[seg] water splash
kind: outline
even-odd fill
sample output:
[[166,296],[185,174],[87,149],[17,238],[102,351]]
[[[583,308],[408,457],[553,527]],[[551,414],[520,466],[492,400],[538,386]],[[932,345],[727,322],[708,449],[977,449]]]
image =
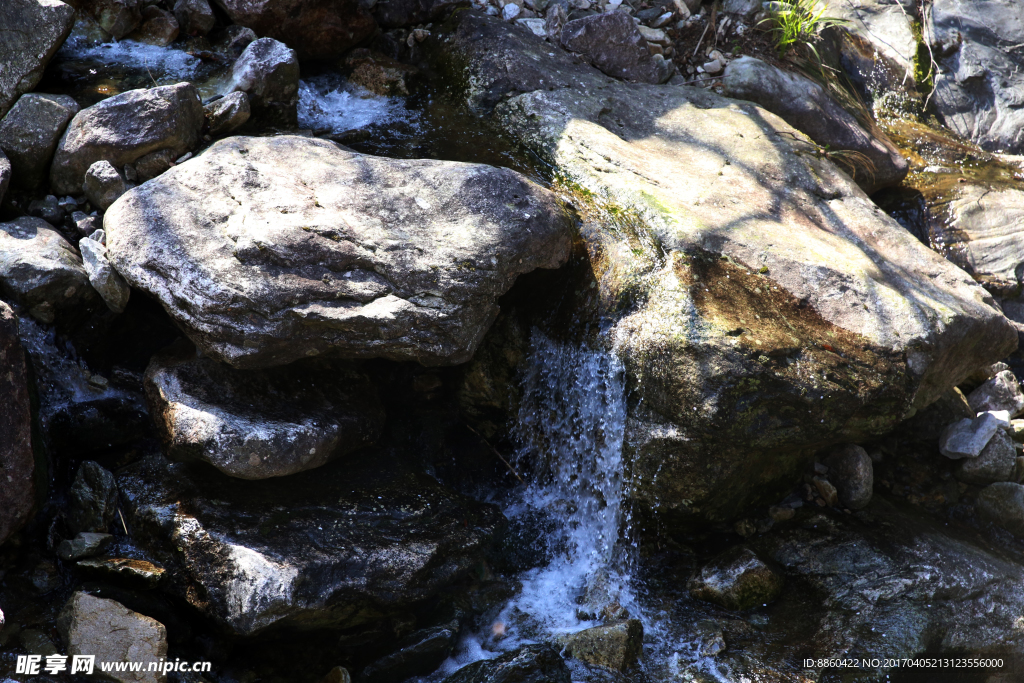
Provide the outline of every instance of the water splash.
[[300,81],[299,88],[298,117],[299,125],[321,133],[342,133],[357,129],[409,119],[414,115],[405,109],[404,102],[401,98],[380,96],[345,81],[338,74],[325,74]]
[[95,62],[101,65],[115,65],[119,68],[148,71],[157,82],[162,84],[198,78],[201,60],[185,51],[171,47],[163,47],[127,40],[116,42],[96,43],[83,35],[72,34],[61,48],[57,56],[59,61]]

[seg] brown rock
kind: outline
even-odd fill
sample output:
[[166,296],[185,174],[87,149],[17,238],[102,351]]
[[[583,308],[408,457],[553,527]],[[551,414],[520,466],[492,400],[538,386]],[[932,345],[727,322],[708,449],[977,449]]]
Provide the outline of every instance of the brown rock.
[[697,599],[715,603],[730,609],[743,610],[773,601],[780,595],[783,585],[783,577],[764,563],[754,551],[744,546],[738,546],[719,555],[701,569],[688,585],[689,594]]
[[149,5],[142,13],[142,24],[128,37],[136,41],[159,46],[167,46],[178,37],[180,29],[178,21],[172,13],[165,11],[154,5]]
[[379,53],[361,48],[353,51],[345,60],[344,65],[350,71],[349,78],[350,82],[357,84],[378,95],[391,96],[408,96],[409,92],[407,80],[419,73],[416,68],[399,62]]
[[35,503],[34,460],[31,443],[31,420],[24,352],[19,340],[17,319],[10,307],[0,301],[0,371],[0,396],[4,397],[0,405],[0,545],[27,521]]
[[589,664],[624,672],[635,666],[642,651],[643,637],[643,627],[639,620],[631,619],[616,624],[594,627],[568,635],[561,640],[565,653],[574,658]]

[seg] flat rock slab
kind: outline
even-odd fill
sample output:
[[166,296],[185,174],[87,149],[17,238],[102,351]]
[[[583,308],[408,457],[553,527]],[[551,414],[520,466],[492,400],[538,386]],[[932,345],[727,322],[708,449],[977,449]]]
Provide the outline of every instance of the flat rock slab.
[[245,481],[230,478],[210,468],[171,463],[153,455],[122,471],[118,480],[132,537],[167,569],[169,589],[236,634],[251,635],[273,625],[318,628],[346,628],[376,624],[458,582],[480,561],[503,517],[496,508],[447,491],[428,475],[411,472],[387,454],[375,453],[355,463],[335,462],[313,471],[273,480]]
[[457,364],[469,359],[498,312],[496,301],[523,272],[563,265],[569,256],[571,222],[554,195],[513,171],[481,165],[427,160],[395,160],[357,154],[328,141],[292,136],[265,138],[237,137],[219,141],[200,156],[125,194],[104,215],[109,259],[131,286],[153,293],[203,353],[239,368],[268,367],[323,353],[352,358],[376,357],[434,365]]
[[301,361],[288,367],[263,370],[236,370],[208,358],[198,358],[193,348],[176,348],[154,356],[145,374],[145,385],[152,415],[171,458],[182,461],[197,460],[208,462],[230,476],[246,479],[260,479],[286,475],[318,467],[333,459],[374,442],[383,428],[384,414],[375,389],[366,376],[343,362]]

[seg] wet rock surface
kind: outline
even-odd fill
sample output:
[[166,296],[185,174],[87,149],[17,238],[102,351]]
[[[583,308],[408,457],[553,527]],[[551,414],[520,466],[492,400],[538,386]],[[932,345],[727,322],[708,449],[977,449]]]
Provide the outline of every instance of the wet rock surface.
[[0,148],[11,162],[14,186],[26,189],[36,189],[45,181],[58,142],[69,122],[79,110],[78,104],[70,96],[30,93],[21,96],[0,122]]
[[909,165],[889,139],[871,134],[818,84],[798,74],[787,72],[751,57],[743,57],[733,61],[726,69],[723,80],[724,94],[730,97],[751,101],[778,115],[795,128],[808,135],[814,143],[828,150],[845,150],[858,154],[848,158],[836,154],[836,165],[853,178],[864,191],[870,194],[882,188],[898,184],[907,174]]
[[566,655],[593,665],[607,668],[615,671],[626,672],[636,666],[643,647],[643,628],[641,623],[634,619],[614,624],[589,628],[563,638],[560,642]]
[[204,118],[203,111],[196,88],[187,82],[175,85],[129,91],[104,100],[79,112],[72,120],[58,146],[51,169],[50,182],[55,191],[62,194],[80,194],[87,170],[96,161],[109,161],[117,170],[149,154],[166,150],[174,159],[196,147]]
[[17,318],[9,306],[0,301],[0,366],[5,369],[0,375],[0,395],[6,397],[0,408],[0,476],[4,482],[0,489],[0,545],[4,542],[26,522],[36,503],[35,478],[35,462],[31,440],[31,420],[28,381],[25,356],[19,339]]
[[78,469],[71,487],[67,515],[67,524],[72,533],[87,532],[105,533],[113,521],[117,504],[117,488],[113,475],[96,462],[86,461]]
[[692,597],[718,604],[729,609],[743,610],[774,601],[782,590],[784,581],[781,575],[770,567],[748,547],[738,546],[717,557],[701,569],[687,586]]
[[404,469],[401,463],[383,453],[350,462],[339,462],[286,478],[253,482],[235,481],[210,469],[169,463],[154,455],[120,473],[118,482],[132,534],[169,571],[170,590],[235,634],[254,634],[272,625],[370,629],[374,625],[461,580],[479,563],[503,516],[495,508],[449,492],[428,476]]
[[567,683],[571,680],[569,670],[557,651],[547,645],[528,645],[501,655],[494,659],[477,662],[466,666],[444,679],[445,683]]
[[[511,171],[478,165],[428,161],[401,161],[354,154],[326,141],[283,136],[274,138],[233,138],[216,143],[205,154],[124,195],[103,217],[111,262],[130,284],[156,296],[204,353],[238,367],[267,367],[322,353],[357,358],[380,357],[439,365],[468,360],[497,313],[494,302],[522,272],[560,266],[568,257],[570,222],[552,194]],[[248,181],[254,172],[262,179],[258,185]],[[401,241],[393,231],[401,226]]]
[[385,417],[373,383],[356,368],[340,363],[307,362],[285,368],[266,370],[236,370],[212,360],[198,357],[192,345],[184,344],[153,357],[144,380],[151,410],[170,457],[181,461],[198,460],[208,462],[229,476],[246,479],[277,477],[315,468],[373,443],[381,432]]
[[73,7],[62,2],[45,0],[8,0],[0,9],[0,56],[0,116],[5,115],[21,94],[32,91],[41,79],[46,65],[71,31],[75,12]]

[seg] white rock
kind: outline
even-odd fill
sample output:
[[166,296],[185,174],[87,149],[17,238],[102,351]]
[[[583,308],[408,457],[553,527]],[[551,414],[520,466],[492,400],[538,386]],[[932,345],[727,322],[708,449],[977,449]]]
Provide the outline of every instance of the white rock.
[[528,29],[537,36],[542,38],[546,37],[545,20],[540,18],[521,18],[516,20],[516,23]]
[[968,395],[967,399],[972,409],[978,412],[989,411],[1007,411],[1010,417],[1015,417],[1024,411],[1024,395],[1014,374],[1009,370],[1003,370],[977,388]]
[[[1004,426],[1004,421],[990,413],[984,413],[973,419],[965,418],[948,426],[944,431],[940,439],[940,452],[946,457],[954,460],[978,457],[996,432]],[[1006,419],[1005,426],[1010,423]]]
[[102,243],[104,230],[96,230],[87,238],[80,240],[79,245],[85,269],[89,276],[90,283],[103,299],[110,310],[116,313],[123,312],[127,304],[130,294],[130,288],[123,278],[114,270],[108,259],[106,246]]
[[723,71],[723,67],[720,61],[716,59],[709,62],[703,64],[703,68],[704,72],[713,75],[719,74]]
[[520,13],[521,9],[517,4],[509,3],[502,8],[502,18],[506,21],[511,21],[517,17]]

